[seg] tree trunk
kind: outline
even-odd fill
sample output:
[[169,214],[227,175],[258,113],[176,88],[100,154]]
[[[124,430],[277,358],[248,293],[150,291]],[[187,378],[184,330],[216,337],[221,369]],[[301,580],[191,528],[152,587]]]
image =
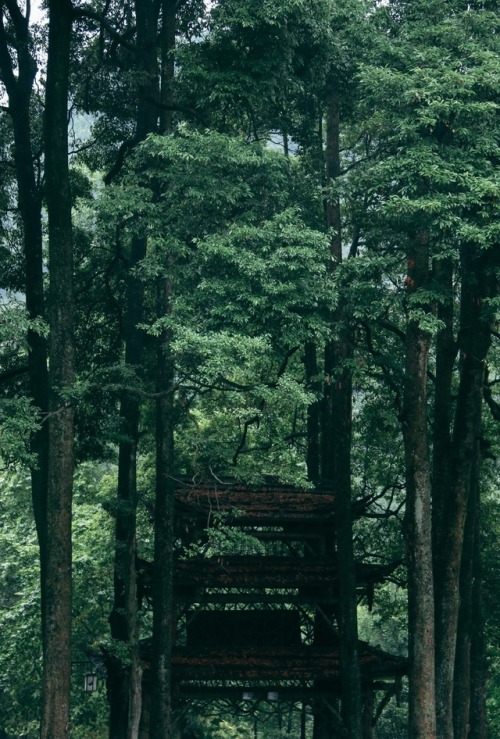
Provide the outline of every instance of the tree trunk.
[[45,129],[45,168],[49,234],[50,314],[50,370],[49,435],[45,596],[44,600],[45,620],[42,720],[41,739],[60,739],[70,733],[71,629],[71,514],[73,471],[73,408],[67,394],[73,383],[73,282],[71,202],[69,180],[67,122],[69,67],[72,20],[72,5],[66,0],[49,0],[49,37],[46,90]]
[[[436,723],[434,677],[434,613],[431,520],[430,464],[428,450],[427,415],[427,371],[430,342],[430,335],[422,330],[417,320],[410,319],[406,334],[406,354],[403,411],[403,430],[405,453],[406,493],[406,519],[408,562],[409,635],[409,673],[410,685],[409,708],[409,739],[432,739],[436,737]],[[424,229],[417,233],[409,255],[407,284],[409,295],[428,283],[429,251],[428,234]]]
[[[139,419],[139,406],[136,399],[123,395],[121,403],[122,434],[125,438],[120,443],[119,454],[118,497],[116,513],[114,583],[114,596],[113,609],[109,617],[112,638],[127,645],[133,651],[137,640],[136,569],[135,565],[136,551],[135,531],[136,513],[136,456]],[[108,695],[110,706],[110,739],[128,737],[130,697],[129,692],[134,694],[134,679],[137,659],[131,653],[129,670],[124,666],[120,655],[108,657]],[[126,362],[135,367],[140,356],[140,342],[129,341],[136,333],[135,327],[142,316],[142,287],[137,279],[131,278],[128,287],[127,320]]]
[[[320,446],[319,442],[320,422],[320,401],[316,400],[308,406],[307,413],[307,456],[306,456],[308,476],[309,480],[318,480],[320,475]],[[305,343],[304,356],[305,374],[308,391],[317,392],[321,386],[317,379],[318,373],[318,367],[316,345],[312,340]]]
[[[33,85],[37,68],[36,62],[30,52],[30,41],[28,20],[19,12],[15,27],[17,54],[17,78],[14,74],[2,17],[0,14],[0,75],[5,85],[9,101],[9,111],[12,121],[14,136],[14,158],[18,191],[18,205],[23,227],[23,246],[24,252],[26,309],[30,319],[45,318],[43,275],[41,208],[41,194],[36,180],[31,139],[31,128],[32,124],[30,108]],[[32,502],[40,552],[41,594],[43,602],[45,589],[44,583],[45,563],[47,488],[48,472],[48,423],[42,423],[31,439],[31,450],[37,462],[31,469]],[[29,351],[28,355],[30,391],[34,404],[44,418],[48,411],[47,343],[45,338],[35,331],[29,330],[27,336]]]
[[480,429],[482,398],[486,357],[491,338],[489,321],[482,316],[483,298],[493,296],[496,286],[492,261],[497,258],[493,251],[481,253],[478,247],[464,243],[461,250],[461,305],[459,343],[461,357],[459,390],[457,399],[451,448],[450,483],[448,497],[443,508],[442,532],[439,552],[436,556],[436,675],[438,732],[441,739],[453,739],[453,697],[454,675],[460,594],[460,573],[465,524],[472,479],[474,452]]
[[374,721],[375,699],[375,694],[373,690],[366,690],[363,697],[363,739],[375,739],[375,725]]
[[454,312],[453,279],[453,265],[450,259],[434,261],[433,268],[433,277],[436,289],[440,291],[442,298],[437,307],[437,318],[445,325],[438,333],[436,340],[436,365],[435,372],[433,430],[432,503],[433,553],[439,552],[444,507],[450,482],[450,463],[452,408],[452,379],[457,347],[453,332]]
[[[342,688],[342,718],[344,727],[350,739],[362,739],[362,713],[361,684],[358,643],[356,586],[353,544],[351,466],[352,382],[348,363],[353,355],[353,338],[344,305],[340,300],[340,307],[332,318],[332,330],[339,334],[327,344],[325,355],[325,374],[327,381],[325,400],[322,452],[322,476],[334,480],[335,492],[335,514],[336,540],[339,569],[339,615]],[[327,183],[334,183],[340,175],[340,102],[338,90],[332,85],[328,94],[326,126],[326,169]],[[342,261],[342,244],[340,203],[338,197],[328,197],[326,202],[327,224],[332,233],[331,248],[331,269],[335,270]]]
[[478,485],[477,494],[474,537],[473,570],[471,621],[471,635],[470,666],[471,672],[470,685],[469,732],[468,739],[488,739],[488,726],[486,704],[486,680],[487,674],[486,645],[485,641],[482,590],[481,546],[480,537],[480,498]]
[[454,674],[453,713],[454,739],[467,739],[469,733],[471,680],[472,607],[475,546],[475,540],[477,527],[476,522],[479,511],[479,477],[480,465],[479,442],[476,441],[467,516],[465,525],[460,577],[460,599],[457,634],[457,639]]
[[[136,517],[137,495],[136,469],[141,407],[138,397],[123,393],[120,411],[124,439],[120,444],[115,539],[114,594],[113,608],[110,617],[111,634],[114,639],[127,645],[129,653],[129,666],[125,667],[120,658],[108,657],[108,692],[110,707],[109,739],[137,739],[141,708],[141,676],[136,588]],[[136,128],[137,144],[157,128],[157,112],[154,101],[158,99],[158,67],[156,53],[157,11],[153,0],[136,1],[137,41],[137,66],[142,76],[138,96]],[[144,290],[141,278],[133,271],[146,255],[146,238],[134,237],[132,243],[127,288],[125,327],[125,363],[139,372],[142,360],[143,335],[139,325],[142,319]]]
[[[432,509],[433,570],[435,575],[439,568],[439,561],[445,522],[444,510],[450,493],[451,475],[451,448],[452,400],[452,380],[457,350],[457,344],[454,338],[453,328],[454,320],[453,265],[450,259],[436,260],[433,265],[433,275],[436,287],[441,293],[444,299],[437,305],[437,317],[445,324],[438,333],[436,343],[435,394],[434,403],[433,430]],[[435,609],[435,619],[439,615]]]
[[[170,344],[172,335],[168,329],[164,329],[158,338],[157,354],[156,454],[155,540],[153,590],[153,696],[152,739],[169,739],[173,737],[172,655],[175,637],[175,611],[173,581],[174,571],[174,492],[174,368]],[[173,0],[162,0],[161,50],[162,54],[161,92],[162,112],[160,123],[161,134],[169,134],[172,130],[172,93],[171,86],[174,76],[174,58],[177,3]],[[157,319],[170,315],[172,294],[172,274],[163,274],[159,279],[157,290]],[[167,271],[171,272],[172,261],[167,254],[162,256]]]
[[[158,351],[157,391],[160,395],[157,401],[156,437],[156,480],[154,569],[153,590],[153,696],[152,739],[169,739],[173,738],[172,719],[172,673],[171,666],[175,627],[175,610],[173,598],[174,551],[174,500],[173,457],[174,453],[173,384],[174,377],[170,346],[170,332],[166,330],[161,333]],[[158,317],[168,315],[172,287],[164,276],[158,287]]]

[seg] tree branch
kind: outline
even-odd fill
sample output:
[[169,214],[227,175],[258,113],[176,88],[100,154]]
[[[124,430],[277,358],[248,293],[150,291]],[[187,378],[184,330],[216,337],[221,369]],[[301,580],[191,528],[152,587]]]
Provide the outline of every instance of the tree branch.
[[[13,0],[4,0],[5,4],[6,5],[15,29],[17,37],[26,42],[28,35],[28,19],[24,17],[17,3]],[[29,13],[29,4],[28,2],[27,9]]]
[[5,29],[3,16],[0,12],[0,77],[5,85],[10,100],[15,93],[16,92],[17,82],[13,69],[11,56],[9,51],[7,39],[7,34]]
[[489,408],[493,418],[496,421],[500,421],[500,404],[494,398],[490,386],[485,385],[483,389],[483,396],[485,401]]
[[[300,347],[298,345],[288,350],[278,370],[277,376],[277,380],[281,378],[287,369],[288,363],[292,356],[297,352]],[[276,382],[271,385],[271,387],[276,387],[277,383],[278,382]]]
[[[399,415],[402,409],[401,394],[401,389],[383,362],[379,360],[378,364],[380,367],[384,378],[395,393],[395,397],[394,401],[396,409]],[[370,327],[367,323],[362,321],[361,325],[365,332],[365,336],[368,349],[374,358],[378,358],[382,357],[382,353],[375,348],[373,344],[372,335]]]
[[193,109],[180,105],[175,104],[169,105],[151,97],[145,96],[145,101],[150,103],[156,106],[157,108],[170,111],[176,111],[181,112],[194,117],[198,119],[204,126],[208,127],[208,123],[204,117],[197,111]]
[[125,36],[116,31],[103,14],[97,12],[88,7],[84,7],[74,8],[73,13],[73,17],[76,19],[84,19],[93,20],[100,24],[101,28],[104,28],[109,34],[112,39],[128,50],[135,53],[136,49],[135,45],[128,42]]
[[260,422],[260,415],[256,415],[244,422],[244,427],[241,439],[237,449],[234,454],[232,462],[233,466],[237,466],[238,457],[243,449],[245,445],[249,427],[252,425],[256,424],[258,429]]
[[114,178],[118,175],[123,166],[127,152],[134,147],[137,142],[136,138],[134,137],[122,142],[118,150],[117,156],[114,164],[103,179],[105,185],[109,185]]
[[360,239],[361,231],[359,225],[355,224],[353,228],[353,234],[350,248],[349,253],[349,259],[354,258],[357,256]]
[[11,368],[0,373],[0,384],[5,382],[17,376],[27,373],[29,370],[29,366],[27,365],[23,365]]
[[406,333],[390,322],[385,319],[380,318],[376,320],[380,326],[388,330],[402,340],[402,341],[406,341]]
[[373,725],[375,726],[383,711],[386,706],[389,702],[393,696],[396,696],[397,689],[394,683],[387,691],[381,700],[377,708],[375,715],[373,719]]

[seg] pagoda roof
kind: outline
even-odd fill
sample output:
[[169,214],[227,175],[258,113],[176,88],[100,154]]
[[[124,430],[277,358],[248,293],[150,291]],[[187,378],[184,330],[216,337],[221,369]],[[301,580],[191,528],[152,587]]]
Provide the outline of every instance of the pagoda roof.
[[206,521],[208,517],[221,514],[228,515],[232,523],[243,524],[278,525],[294,523],[311,523],[322,524],[333,519],[335,498],[332,489],[318,488],[311,490],[302,490],[289,486],[270,483],[259,485],[250,485],[233,482],[227,483],[184,483],[178,485],[175,493],[177,508],[177,515],[200,518]]
[[[209,558],[197,557],[176,562],[175,575],[176,584],[181,587],[226,588],[313,588],[336,587],[338,580],[338,562],[332,559],[325,559],[251,555],[247,556],[234,555]],[[379,582],[392,573],[398,563],[393,563],[386,565],[376,565],[368,563],[356,563],[356,579],[359,585]]]

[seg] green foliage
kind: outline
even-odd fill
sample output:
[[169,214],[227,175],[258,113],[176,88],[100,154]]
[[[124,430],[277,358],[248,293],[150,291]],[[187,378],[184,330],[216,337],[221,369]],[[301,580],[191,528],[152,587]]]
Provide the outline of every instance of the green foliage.
[[2,728],[19,736],[36,737],[38,733],[38,717],[40,702],[41,668],[41,643],[39,635],[40,617],[38,549],[34,524],[30,510],[31,506],[29,480],[24,473],[1,474],[0,522],[0,629],[3,636],[0,657],[0,712],[2,716]]
[[500,591],[497,574],[500,563],[500,559],[498,543],[500,536],[500,502],[498,496],[498,461],[489,459],[482,464],[485,472],[483,486],[483,499],[481,513],[481,544],[482,548],[481,559],[483,582],[484,613],[486,624],[486,637],[488,666],[487,701],[490,724],[489,729],[493,737],[500,735],[500,639],[497,615],[500,608]]
[[[493,162],[498,153],[500,143],[496,126],[498,83],[498,57],[494,31],[498,21],[490,14],[472,10],[443,18],[429,26],[424,3],[420,22],[403,23],[397,37],[381,41],[379,64],[365,64],[359,73],[362,107],[366,112],[368,130],[381,149],[382,155],[369,165],[375,192],[384,196],[377,203],[377,208],[387,224],[392,223],[403,232],[411,229],[416,217],[431,223],[435,243],[441,248],[451,239],[479,239],[486,247],[489,233],[495,241],[494,213],[491,196],[498,189],[498,178]],[[381,97],[391,102],[383,110],[372,104]],[[475,228],[480,222],[481,230]]]
[[[41,660],[38,547],[31,509],[29,477],[24,473],[2,473],[0,509],[0,628],[3,636],[0,657],[0,712],[2,716],[2,728],[13,735],[34,739],[39,735],[38,723],[40,706]],[[106,477],[103,470],[90,465],[83,465],[75,478],[73,534],[74,547],[73,570],[73,620],[72,709],[73,735],[79,739],[100,738],[106,735],[107,707],[104,674],[99,668],[101,662],[100,647],[107,633],[107,619],[111,604],[113,533],[112,520],[101,505],[108,495]],[[96,695],[83,692],[83,675],[86,670],[97,665],[99,688]]]
[[27,464],[33,462],[29,449],[29,441],[31,434],[38,428],[39,414],[29,398],[25,397],[0,399],[0,423],[1,457],[3,464],[7,465],[14,464]]
[[251,739],[253,733],[248,726],[237,724],[215,717],[189,717],[185,722],[183,730],[183,735],[192,739]]
[[[153,199],[154,207],[147,210],[148,219],[141,221],[155,237],[154,228],[160,225],[169,227],[168,235],[189,243],[191,239],[204,237],[228,226],[232,222],[249,223],[261,220],[282,209],[286,203],[288,172],[284,159],[258,144],[250,145],[239,137],[233,137],[210,131],[199,133],[182,126],[175,135],[166,137],[150,136],[136,151],[130,174],[119,191],[126,198],[132,197],[128,209],[129,214],[142,203],[144,209]],[[116,207],[122,207],[125,215],[127,210],[127,202],[122,203],[117,193],[111,191],[110,196]]]
[[[218,469],[219,474],[238,465],[237,474],[248,480],[269,471],[291,481],[304,478],[303,455],[294,442],[294,418],[304,417],[311,396],[304,388],[302,366],[291,359],[305,339],[312,335],[321,341],[334,294],[327,270],[328,243],[323,234],[306,226],[294,201],[295,185],[301,175],[283,157],[262,147],[228,135],[208,131],[201,133],[182,127],[174,136],[148,138],[137,150],[121,183],[107,190],[100,202],[100,238],[106,238],[119,228],[121,248],[128,249],[133,236],[148,234],[149,252],[136,271],[146,287],[165,273],[174,285],[171,314],[143,325],[153,337],[166,327],[170,331],[178,381],[179,419],[185,418],[177,432],[179,471]],[[254,452],[247,462],[242,460],[250,449]],[[268,453],[258,463],[259,449]]]
[[[440,262],[450,262],[455,273],[451,298],[458,314],[460,250],[486,254],[498,250],[500,198],[498,112],[500,70],[498,13],[487,4],[431,1],[379,3],[320,0],[220,0],[207,6],[199,0],[180,3],[175,78],[173,84],[175,134],[154,136],[133,148],[137,93],[145,78],[137,71],[130,44],[136,36],[132,2],[106,2],[107,26],[75,24],[73,67],[74,101],[93,114],[93,136],[72,169],[76,298],[76,382],[67,398],[76,407],[76,455],[81,464],[75,480],[74,553],[74,659],[73,736],[83,739],[106,736],[106,699],[103,680],[96,696],[81,691],[82,673],[89,662],[100,666],[100,649],[107,648],[128,664],[128,647],[107,638],[111,599],[117,444],[125,438],[117,411],[124,392],[141,399],[141,434],[138,455],[138,546],[141,557],[152,558],[151,518],[154,477],[155,338],[167,329],[175,366],[174,407],[176,474],[229,476],[257,482],[269,474],[291,484],[306,485],[306,413],[323,392],[322,354],[325,343],[349,329],[356,345],[348,364],[353,380],[352,477],[354,497],[367,502],[367,516],[355,522],[355,551],[360,560],[378,562],[403,561],[404,469],[401,428],[406,325],[416,319],[435,341],[444,325],[437,313],[451,296],[431,273]],[[0,626],[4,647],[0,657],[0,711],[6,731],[36,737],[40,696],[40,659],[37,547],[28,494],[29,439],[42,419],[30,400],[26,372],[28,330],[47,335],[43,321],[29,321],[23,304],[6,301],[0,304],[0,360],[5,377],[0,392],[0,460],[2,495],[0,502]],[[492,732],[500,733],[498,613],[498,499],[495,461],[484,461],[483,557]],[[2,182],[0,189],[0,289],[24,290],[20,226],[12,173],[12,132],[7,115],[0,122]],[[407,641],[405,574],[402,564],[376,592],[373,611],[360,607],[361,637],[403,655]],[[287,736],[281,717],[244,709],[238,719],[187,716],[187,737],[250,737],[257,717],[260,736]],[[127,287],[135,278],[144,292],[144,362],[139,368],[126,365],[124,355]],[[261,552],[259,541],[217,520],[190,554],[218,555],[238,551]],[[341,173],[334,183],[324,181],[325,108],[333,87],[340,93]],[[406,288],[407,258],[417,227],[430,235],[429,283],[412,294]],[[339,199],[346,259],[331,272],[324,211],[327,198]],[[405,735],[406,692],[399,707],[392,698],[376,727],[379,739]],[[491,353],[491,415],[483,423],[490,456],[498,455],[497,354]],[[319,358],[317,373],[308,387],[305,379],[303,346],[313,341]],[[166,278],[173,294],[168,315],[156,315],[156,285]],[[147,257],[131,271],[132,244],[136,238],[148,237]],[[489,322],[498,310],[498,296],[483,302],[482,317]],[[433,411],[434,353],[430,362],[429,418]],[[114,170],[113,184],[104,188],[99,168]],[[344,320],[331,326],[331,314],[342,304]],[[32,141],[40,142],[41,116],[36,116]],[[151,613],[141,613],[146,634]]]
[[215,513],[208,522],[206,533],[206,541],[190,545],[184,552],[182,556],[190,557],[194,556],[217,557],[226,555],[243,554],[247,555],[252,554],[265,554],[265,547],[260,540],[248,533],[231,525],[231,518],[238,515],[238,511],[234,510],[227,514]]
[[[188,712],[182,724],[182,735],[190,739],[235,739],[239,737],[246,739],[256,735],[262,739],[285,739],[291,736],[299,736],[300,732],[302,706],[298,704],[292,705],[279,703],[273,706],[262,700],[255,703],[251,703],[238,707],[236,715],[231,719],[223,718],[223,710],[220,716],[217,711],[213,711],[214,715],[195,715],[196,705],[192,713]],[[308,710],[306,717],[306,729],[308,736],[312,725],[311,717]]]
[[[24,304],[16,301],[0,302],[0,358],[4,371],[12,370],[12,378],[0,387],[0,464],[28,464],[33,461],[29,451],[29,438],[36,429],[40,420],[38,411],[33,405],[31,399],[26,395],[23,380],[27,363],[27,332],[32,331],[43,336],[47,336],[47,328],[43,321],[28,319]],[[21,371],[16,374],[17,367]]]
[[296,482],[303,479],[305,471],[302,453],[297,451],[293,439],[287,438],[293,429],[294,417],[303,415],[313,396],[304,389],[301,377],[302,368],[295,356],[290,361],[289,371],[279,376],[283,359],[276,355],[269,337],[245,337],[240,334],[215,333],[199,334],[192,332],[181,332],[173,343],[175,353],[181,355],[185,375],[180,377],[179,401],[188,414],[177,432],[179,463],[186,473],[212,469],[249,479],[258,480],[263,473],[279,474],[284,480]]
[[200,315],[204,307],[213,322],[225,325],[230,330],[243,330],[251,334],[260,333],[278,338],[286,345],[299,343],[312,334],[320,335],[326,332],[325,318],[332,303],[332,295],[326,271],[327,245],[323,234],[306,228],[294,211],[285,211],[258,226],[231,226],[226,234],[209,238],[199,244],[200,271],[202,276],[195,298]]

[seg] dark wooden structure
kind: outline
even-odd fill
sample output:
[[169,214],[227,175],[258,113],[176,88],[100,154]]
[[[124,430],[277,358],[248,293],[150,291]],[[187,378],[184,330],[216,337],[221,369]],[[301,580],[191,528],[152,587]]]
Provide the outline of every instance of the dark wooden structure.
[[[179,541],[183,543],[175,572],[175,589],[177,629],[173,665],[175,697],[181,706],[185,701],[246,700],[277,699],[311,704],[320,701],[332,704],[340,687],[340,651],[335,615],[338,598],[338,569],[333,542],[334,493],[330,490],[320,489],[305,491],[274,484],[252,487],[229,483],[180,484],[176,493],[176,529]],[[364,687],[369,691],[397,679],[407,671],[404,659],[360,643],[361,674]],[[357,589],[359,598],[372,599],[375,585],[391,573],[395,565],[383,566],[359,563],[357,567]],[[146,639],[143,645],[144,661],[144,710],[141,739],[148,737],[148,719],[149,643]],[[214,551],[217,543],[228,541],[227,551]],[[321,647],[315,636],[321,622]],[[189,547],[196,543],[196,554],[189,557]],[[143,562],[142,573],[146,576],[149,565]]]

